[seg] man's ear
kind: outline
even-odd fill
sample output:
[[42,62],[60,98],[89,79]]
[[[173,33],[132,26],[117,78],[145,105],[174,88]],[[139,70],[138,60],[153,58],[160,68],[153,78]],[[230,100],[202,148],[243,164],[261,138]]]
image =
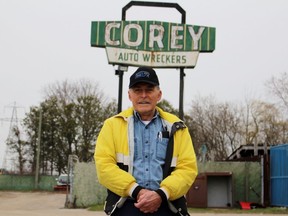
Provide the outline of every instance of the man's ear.
[[162,96],[162,92],[163,91],[159,90],[158,101],[159,102],[161,100]]
[[129,88],[128,93],[128,97],[131,102],[130,90]]

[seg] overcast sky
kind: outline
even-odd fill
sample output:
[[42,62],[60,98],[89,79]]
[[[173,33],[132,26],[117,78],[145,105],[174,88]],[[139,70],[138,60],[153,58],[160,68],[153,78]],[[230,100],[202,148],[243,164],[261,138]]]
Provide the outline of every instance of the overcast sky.
[[[123,0],[107,0],[103,1],[91,0],[0,0],[0,120],[0,169],[4,159],[5,141],[8,137],[10,121],[14,104],[17,108],[17,116],[20,120],[31,106],[38,106],[43,99],[43,88],[50,84],[67,80],[76,81],[82,79],[89,79],[98,83],[100,88],[108,97],[118,99],[118,76],[115,75],[113,66],[109,65],[104,48],[90,47],[90,39],[91,21],[116,21],[121,20],[122,8],[131,1]],[[249,97],[265,99],[266,94],[264,84],[269,78],[288,71],[288,30],[287,26],[288,16],[288,1],[284,0],[189,0],[168,1],[178,3],[186,12],[186,23],[192,25],[216,27],[216,50],[211,53],[200,53],[196,67],[192,69],[185,69],[184,90],[184,112],[188,111],[192,101],[197,96],[215,96],[219,101],[240,102]],[[172,22],[181,22],[181,14],[174,8],[155,8],[134,6],[127,11],[126,20],[152,20]],[[170,102],[176,109],[179,105],[179,71],[175,69],[157,69],[164,98]],[[130,66],[128,72],[124,73],[123,94],[123,109],[131,105],[127,99],[128,81],[130,76],[136,68]]]

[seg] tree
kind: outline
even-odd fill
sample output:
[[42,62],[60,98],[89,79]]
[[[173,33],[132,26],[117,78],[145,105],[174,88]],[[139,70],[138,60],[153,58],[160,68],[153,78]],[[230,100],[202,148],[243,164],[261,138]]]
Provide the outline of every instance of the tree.
[[288,109],[288,74],[285,72],[281,74],[280,75],[279,77],[273,76],[268,80],[265,84],[269,92],[273,94],[279,100],[282,107],[285,107],[287,113]]
[[85,80],[79,82],[71,83],[67,81],[49,86],[46,90],[46,99],[40,105],[40,107],[35,107],[31,108],[24,121],[29,139],[31,156],[30,163],[33,171],[35,170],[37,137],[38,127],[36,126],[39,121],[39,110],[42,110],[41,150],[41,169],[43,173],[58,171],[58,173],[66,172],[69,155],[74,154],[78,156],[80,161],[86,162],[93,159],[93,153],[95,146],[96,138],[103,124],[104,119],[115,114],[117,107],[115,101],[107,103],[102,94],[98,89],[97,85]]
[[19,170],[19,174],[21,175],[24,174],[25,169],[26,159],[25,157],[27,153],[27,142],[24,141],[21,137],[20,131],[18,126],[15,125],[12,129],[12,133],[11,134],[6,142],[7,146],[12,150],[12,153],[16,153],[15,158],[16,156],[16,163]]
[[158,106],[162,109],[167,112],[169,112],[176,115],[179,115],[179,111],[173,107],[171,103],[168,101],[164,99],[163,99],[156,105]]
[[[252,118],[252,120],[254,124],[254,143],[259,144],[257,143],[261,143],[270,146],[268,145],[273,145],[281,143],[280,139],[281,140],[285,140],[285,138],[281,137],[283,132],[283,129],[287,128],[287,121],[285,126],[284,122],[281,116],[279,111],[276,106],[270,103],[265,102],[261,101],[253,101],[251,105],[251,110],[250,110]],[[286,132],[283,134],[287,134],[287,130]]]
[[56,97],[51,97],[42,102],[39,107],[31,107],[30,112],[26,114],[26,118],[24,119],[24,123],[26,130],[28,141],[30,148],[30,160],[29,158],[31,172],[35,172],[36,166],[37,145],[40,116],[40,110],[42,113],[41,138],[40,143],[41,169],[43,173],[47,173],[48,171],[52,174],[56,166],[56,170],[61,171],[62,167],[66,167],[65,157],[64,153],[67,149],[62,139],[61,134],[61,111],[58,106]]
[[219,103],[212,97],[201,98],[201,97],[192,102],[192,107],[189,113],[190,115],[190,119],[186,117],[186,124],[188,125],[194,144],[195,150],[198,154],[202,154],[203,146],[207,151],[206,159],[211,160],[221,160],[226,159],[229,154],[230,154],[242,143],[241,128],[242,127],[241,122],[240,108],[231,104],[227,103]]

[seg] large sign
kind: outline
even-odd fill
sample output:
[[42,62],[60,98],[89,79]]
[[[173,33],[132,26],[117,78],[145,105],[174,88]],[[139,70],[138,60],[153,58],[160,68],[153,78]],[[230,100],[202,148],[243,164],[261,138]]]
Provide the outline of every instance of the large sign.
[[215,39],[216,29],[212,27],[199,26],[173,23],[154,21],[97,21],[92,22],[91,31],[91,46],[96,47],[105,47],[107,53],[109,64],[116,64],[137,66],[166,67],[181,67],[192,68],[196,66],[199,52],[212,52],[215,48]]

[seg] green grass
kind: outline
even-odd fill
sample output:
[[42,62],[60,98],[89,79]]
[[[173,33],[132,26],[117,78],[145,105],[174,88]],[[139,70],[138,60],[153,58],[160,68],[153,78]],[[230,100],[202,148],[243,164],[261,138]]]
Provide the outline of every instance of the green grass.
[[[224,214],[222,213],[233,214],[243,214],[241,213],[250,214],[288,214],[288,208],[282,207],[268,207],[266,208],[258,208],[249,210],[245,210],[237,208],[189,208],[189,213],[215,213],[215,214],[219,213]],[[96,205],[89,207],[89,210],[92,211],[103,211],[103,205]]]
[[103,205],[94,205],[92,206],[91,206],[87,209],[90,211],[103,211]]
[[218,213],[237,214],[245,213],[246,214],[255,214],[288,214],[288,208],[276,207],[268,207],[266,208],[258,208],[249,210],[245,210],[238,208],[189,208],[189,213],[213,213],[217,214]]

